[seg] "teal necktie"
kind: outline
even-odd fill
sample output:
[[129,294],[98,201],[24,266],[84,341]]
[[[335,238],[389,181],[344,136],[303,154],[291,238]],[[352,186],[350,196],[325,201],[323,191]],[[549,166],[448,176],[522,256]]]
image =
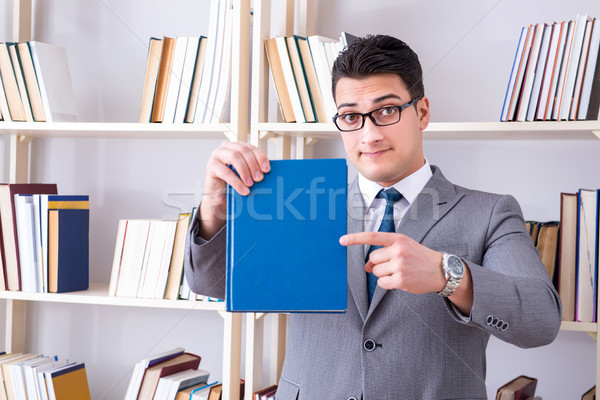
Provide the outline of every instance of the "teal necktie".
[[[393,214],[394,210],[394,204],[402,198],[402,196],[394,187],[386,190],[382,190],[377,194],[376,198],[385,198],[386,202],[385,210],[383,218],[379,228],[377,232],[395,232],[395,227]],[[369,300],[369,304],[371,301],[377,285],[378,278],[373,273],[367,273],[367,285]],[[368,250],[365,260],[365,264],[368,260],[371,252],[382,247],[373,245]]]

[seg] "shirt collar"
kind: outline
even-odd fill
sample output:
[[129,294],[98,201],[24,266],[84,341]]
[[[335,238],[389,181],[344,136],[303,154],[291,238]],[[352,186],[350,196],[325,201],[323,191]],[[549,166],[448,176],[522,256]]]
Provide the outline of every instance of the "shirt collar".
[[[411,205],[425,186],[433,174],[430,165],[426,159],[424,165],[419,169],[410,175],[406,177],[392,186],[401,193],[404,199]],[[366,209],[370,208],[378,192],[382,189],[389,189],[384,187],[375,182],[369,180],[359,173],[358,178],[359,187],[363,197]]]

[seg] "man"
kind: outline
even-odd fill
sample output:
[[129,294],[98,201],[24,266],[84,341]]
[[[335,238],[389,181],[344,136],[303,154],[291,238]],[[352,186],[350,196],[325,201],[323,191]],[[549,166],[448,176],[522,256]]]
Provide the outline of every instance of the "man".
[[[340,54],[333,67],[333,91],[339,113],[334,117],[349,159],[360,174],[349,187],[348,234],[339,239],[348,249],[348,311],[343,314],[291,314],[285,362],[276,399],[410,399],[485,399],[485,351],[490,334],[523,348],[547,345],[557,336],[561,317],[560,300],[526,230],[519,206],[514,198],[465,189],[449,182],[437,167],[430,166],[423,154],[422,135],[430,120],[429,100],[425,97],[419,58],[404,42],[385,35],[364,37]],[[189,284],[196,293],[224,297],[224,227],[226,181],[243,195],[270,170],[267,157],[251,145],[227,142],[214,151],[207,165],[205,193],[190,233],[186,267]],[[232,164],[239,173],[239,178],[225,165]],[[320,268],[318,259],[306,268]]]

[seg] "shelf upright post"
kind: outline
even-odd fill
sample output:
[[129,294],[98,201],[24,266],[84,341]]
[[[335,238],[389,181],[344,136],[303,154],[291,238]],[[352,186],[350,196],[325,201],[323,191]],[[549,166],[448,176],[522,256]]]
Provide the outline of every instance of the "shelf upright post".
[[240,393],[241,346],[242,326],[242,313],[224,312],[219,312],[224,321],[223,366],[222,378],[223,382],[223,399],[240,399]]
[[234,22],[233,21],[232,44],[230,108],[230,125],[234,132],[235,139],[239,141],[246,142],[248,137],[248,105],[250,78],[250,71],[248,67],[250,62],[250,25],[251,15],[250,0],[235,0],[233,4]]
[[[7,299],[6,304],[5,347],[5,352],[23,352],[25,348],[25,318],[26,304],[24,300]],[[24,183],[28,182],[29,169],[29,148],[30,138],[17,135],[11,135],[10,139],[9,170],[9,183]],[[23,42],[31,40],[32,22],[32,0],[14,0],[13,7],[13,25],[12,40],[16,42]]]

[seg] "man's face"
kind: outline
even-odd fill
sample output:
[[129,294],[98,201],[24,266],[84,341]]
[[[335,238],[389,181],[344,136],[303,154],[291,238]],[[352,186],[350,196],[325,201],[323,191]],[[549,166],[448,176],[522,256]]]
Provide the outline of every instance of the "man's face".
[[[424,163],[422,140],[422,132],[429,124],[429,100],[424,97],[412,106],[402,111],[400,120],[397,124],[386,126],[376,126],[371,119],[367,117],[361,130],[340,133],[348,158],[364,177],[386,187],[390,186],[419,169]],[[400,106],[412,100],[404,82],[395,74],[378,74],[363,79],[341,78],[337,83],[335,96],[339,114],[352,113],[366,113],[385,106]]]

